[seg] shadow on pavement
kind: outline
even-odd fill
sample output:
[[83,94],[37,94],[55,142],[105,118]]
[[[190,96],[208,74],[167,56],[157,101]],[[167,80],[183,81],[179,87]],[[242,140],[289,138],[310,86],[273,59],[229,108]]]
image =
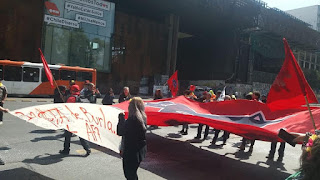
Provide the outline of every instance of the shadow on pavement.
[[12,148],[6,147],[0,147],[0,151],[3,150],[10,150]]
[[180,138],[183,136],[181,134],[173,133],[169,133],[169,135],[168,133],[166,137],[173,138]]
[[64,138],[64,135],[62,134],[57,134],[59,135],[51,136],[46,136],[32,139],[32,140],[29,141],[33,142],[45,141],[50,140],[59,140],[60,138]]
[[259,165],[264,164],[268,166],[268,168],[276,170],[279,169],[283,171],[287,171],[288,170],[284,167],[284,163],[283,162],[279,162],[271,160],[267,160],[266,162],[260,161],[257,162],[257,165],[261,166]]
[[75,155],[71,154],[66,156],[65,155],[57,154],[48,154],[48,153],[43,156],[39,155],[35,157],[32,159],[26,159],[21,162],[31,164],[47,165],[54,164],[63,161],[63,158],[66,157],[86,157],[82,155]]
[[38,173],[25,168],[20,167],[22,168],[18,168],[2,171],[1,171],[0,175],[0,179],[21,180],[22,178],[20,177],[23,177],[23,179],[27,179],[34,180],[32,179],[41,180],[53,180],[53,179],[42,175]]
[[[186,142],[182,142],[177,140],[168,139],[157,135],[148,133],[147,136],[148,149],[147,158],[142,162],[140,167],[166,179],[211,179],[220,180],[229,179],[246,180],[251,179],[268,180],[273,179],[271,180],[283,179],[287,178],[290,174],[280,171],[275,168],[267,168],[256,165],[243,162],[226,157],[194,146]],[[243,152],[236,152],[235,155],[244,158],[249,158],[250,154]]]
[[253,153],[249,151],[247,152],[239,150],[240,151],[238,151],[234,153],[227,153],[223,156],[232,155],[234,155],[236,159],[237,158],[239,160],[245,160],[249,159],[252,154]]
[[56,133],[59,131],[55,130],[51,130],[45,129],[43,130],[34,130],[29,133],[32,133],[43,134]]

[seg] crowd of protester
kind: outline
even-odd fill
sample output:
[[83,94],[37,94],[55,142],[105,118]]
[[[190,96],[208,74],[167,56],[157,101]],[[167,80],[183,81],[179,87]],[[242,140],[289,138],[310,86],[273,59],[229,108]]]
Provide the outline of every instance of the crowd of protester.
[[[130,100],[128,110],[128,119],[124,120],[124,114],[119,114],[119,122],[117,126],[117,134],[122,137],[122,141],[120,151],[122,157],[124,174],[127,179],[138,179],[137,170],[140,164],[146,155],[147,149],[146,135],[147,125],[147,118],[143,101],[138,97],[132,97],[130,93],[129,87],[124,87],[119,96],[118,102],[121,103]],[[286,179],[289,180],[320,179],[320,141],[319,136],[320,132],[317,130],[315,134],[308,133],[304,136],[296,135],[295,142],[303,144],[303,151],[301,157],[301,166],[297,172]],[[91,81],[85,81],[83,89],[80,89],[74,80],[69,80],[69,87],[63,86],[59,86],[54,91],[54,103],[97,103],[97,98],[101,97],[101,93]],[[215,95],[213,90],[206,91],[199,97],[195,96],[194,92],[190,90],[186,90],[183,95],[189,99],[203,103],[208,103],[216,101],[233,101],[241,98],[233,94],[225,95],[223,91],[218,90]],[[261,95],[256,91],[247,93],[243,99],[254,101],[258,101],[265,104],[267,100],[267,95]],[[70,142],[72,135],[70,131],[65,131],[64,136],[65,138],[63,150],[58,152],[64,155],[68,155],[70,150]],[[203,127],[205,127],[203,138],[204,141],[208,138],[210,127],[205,124],[198,124],[196,139],[201,139]],[[115,95],[111,87],[102,100],[102,105],[110,105],[114,104]],[[255,139],[242,138],[240,147],[238,147],[240,151],[244,151],[247,143],[251,143],[248,152],[252,152],[255,143]],[[280,142],[280,146],[278,150],[278,163],[283,161],[286,142]],[[278,142],[271,142],[271,147],[269,153],[266,157],[269,160],[273,160]],[[212,147],[216,145],[221,129],[212,129],[214,136],[211,142]],[[81,144],[86,151],[86,156],[90,155],[91,151],[89,143],[80,137]],[[159,100],[164,98],[161,89],[156,89],[153,100]],[[224,131],[222,137],[222,146],[225,145],[230,135],[228,131]],[[182,126],[181,135],[188,135],[189,126],[186,122]],[[0,79],[1,96],[2,102],[6,97],[6,88],[2,85]],[[2,107],[3,104],[0,104],[0,120],[2,120],[2,112],[8,112],[9,110]],[[0,164],[5,164],[0,158]],[[158,126],[151,126],[154,130]]]

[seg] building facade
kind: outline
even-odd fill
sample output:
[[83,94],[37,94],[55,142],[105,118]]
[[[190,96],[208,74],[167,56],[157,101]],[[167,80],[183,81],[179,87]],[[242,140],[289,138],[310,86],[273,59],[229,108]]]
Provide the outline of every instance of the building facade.
[[290,10],[286,11],[286,12],[299,19],[311,25],[310,26],[310,27],[315,30],[320,32],[320,14],[319,10],[320,6],[319,5],[315,5],[313,6],[306,7]]
[[286,36],[302,67],[320,70],[320,58],[317,53],[320,48],[320,37],[319,33],[309,28],[308,25],[276,9],[269,9],[262,1],[242,0],[160,0],[108,0],[5,0],[0,2],[0,41],[0,59],[7,59],[34,62],[40,62],[38,47],[42,49],[49,63],[96,68],[98,72],[97,85],[104,92],[111,87],[119,94],[123,86],[129,86],[134,94],[138,93],[141,84],[149,88],[149,94],[154,84],[163,85],[166,79],[178,69],[179,79],[184,90],[191,82],[199,82],[203,80],[225,82],[232,84],[240,83],[245,84],[272,83],[281,66],[284,59],[284,53],[282,38]]

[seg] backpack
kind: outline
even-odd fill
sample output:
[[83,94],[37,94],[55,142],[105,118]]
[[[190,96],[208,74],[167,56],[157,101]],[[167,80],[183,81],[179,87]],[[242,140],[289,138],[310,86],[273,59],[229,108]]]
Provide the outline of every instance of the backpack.
[[1,102],[6,95],[7,93],[6,87],[4,86],[0,86],[0,100]]

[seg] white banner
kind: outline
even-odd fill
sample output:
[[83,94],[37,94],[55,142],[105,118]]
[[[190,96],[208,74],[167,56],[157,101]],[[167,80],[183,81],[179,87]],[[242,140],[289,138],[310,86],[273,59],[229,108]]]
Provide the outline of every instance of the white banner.
[[95,25],[100,26],[106,27],[106,21],[99,19],[89,17],[78,14],[76,14],[76,20],[80,22],[83,22]]
[[109,2],[98,0],[72,0],[72,1],[84,4],[90,6],[95,7],[101,9],[108,10],[109,12],[111,3]]
[[65,9],[69,11],[74,11],[84,13],[95,16],[102,17],[103,17],[103,11],[98,10],[83,6],[75,4],[68,2],[66,2],[65,5]]
[[48,23],[48,24],[52,23],[55,24],[62,25],[74,28],[79,28],[79,22],[74,20],[66,19],[54,16],[49,15],[45,15],[44,17],[44,21]]
[[117,135],[116,131],[118,120],[118,114],[123,111],[118,109],[114,107],[108,106],[98,105],[86,103],[61,103],[57,104],[52,104],[29,107],[9,112],[13,115],[28,122],[36,125],[43,128],[56,130],[59,129],[65,129],[91,142],[102,146],[110,149],[116,152],[119,152],[121,137]]

